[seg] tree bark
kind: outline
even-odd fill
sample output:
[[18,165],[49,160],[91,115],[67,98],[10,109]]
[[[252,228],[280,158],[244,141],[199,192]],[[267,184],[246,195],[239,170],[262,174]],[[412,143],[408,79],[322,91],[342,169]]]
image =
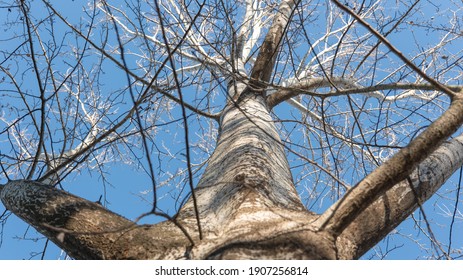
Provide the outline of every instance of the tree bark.
[[160,259],[177,257],[180,252],[185,253],[185,248],[191,245],[179,229],[171,222],[163,222],[155,226],[138,226],[131,221],[106,209],[97,203],[86,200],[44,184],[33,181],[22,180],[8,182],[0,191],[0,198],[6,208],[31,225],[65,251],[72,257],[78,259],[140,259],[153,258]]
[[[320,216],[305,210],[295,189],[283,147],[263,96],[259,94],[248,94],[241,98],[239,104],[230,104],[224,110],[221,122],[222,131],[215,151],[196,189],[203,239],[199,239],[194,208],[191,199],[182,207],[175,222],[168,221],[153,225],[137,225],[97,204],[34,181],[11,181],[0,187],[0,199],[7,208],[37,229],[76,259],[353,259],[358,258],[372,247],[434,193],[463,162],[463,135],[443,145],[433,153],[412,172],[409,179],[398,183],[358,215],[339,236],[319,228]],[[410,187],[409,181],[413,183],[414,191]],[[189,237],[178,226],[182,226]]]
[[442,145],[416,168],[410,175],[408,179],[404,180],[397,184],[378,199],[360,214],[344,231],[337,240],[337,244],[340,252],[339,257],[343,259],[353,259],[361,257],[367,251],[374,246],[418,208],[420,204],[422,204],[430,198],[450,177],[455,171],[463,165],[463,134]]
[[282,144],[265,102],[265,98],[260,94],[246,94],[241,96],[239,104],[231,104],[224,109],[221,124],[222,131],[215,151],[196,189],[199,213],[203,231],[203,239],[199,240],[193,203],[191,199],[180,209],[176,222],[184,227],[194,244],[190,243],[185,234],[171,221],[155,225],[139,226],[97,204],[36,182],[28,181],[11,181],[1,189],[1,199],[7,208],[33,226],[76,259],[175,259],[182,258],[205,259],[276,259],[336,259],[334,238],[326,233],[318,232],[311,224],[318,217],[304,208],[296,191]]
[[[210,160],[203,176],[196,189],[196,194],[205,241],[211,249],[205,250],[199,245],[196,256],[203,258],[233,258],[250,259],[283,258],[318,259],[335,259],[334,240],[327,235],[317,233],[311,224],[318,216],[305,210],[296,191],[283,147],[263,96],[257,93],[243,93],[238,104],[231,104],[224,109],[221,124],[221,132],[216,149]],[[189,221],[190,228],[194,228],[194,211],[192,201],[188,201],[179,213],[180,220]]]

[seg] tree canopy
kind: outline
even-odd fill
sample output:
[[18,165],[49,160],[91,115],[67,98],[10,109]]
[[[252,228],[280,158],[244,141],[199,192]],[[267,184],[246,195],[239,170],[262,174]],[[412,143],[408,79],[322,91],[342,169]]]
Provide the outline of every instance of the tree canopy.
[[[363,258],[420,258],[449,259],[462,257],[463,239],[457,235],[462,229],[462,208],[460,188],[463,159],[463,139],[459,130],[463,120],[462,63],[463,9],[458,1],[322,1],[223,0],[157,1],[129,0],[121,1],[53,2],[33,1],[0,2],[2,33],[0,37],[0,192],[12,180],[29,180],[81,196],[140,224],[172,220],[188,199],[195,202],[207,180],[203,177],[207,166],[220,166],[211,158],[223,133],[227,108],[239,107],[247,92],[261,93],[271,114],[278,135],[272,137],[273,129],[258,125],[269,137],[280,138],[290,172],[286,178],[291,178],[299,198],[285,202],[321,215],[318,226],[340,235],[358,223],[368,230],[367,221],[355,220],[362,211],[395,187],[410,190],[381,200],[387,210],[388,199],[396,199],[397,204],[410,199],[417,209],[400,227],[403,218],[388,222],[381,229],[390,233]],[[17,222],[5,205],[0,205],[1,244],[4,248],[17,235],[24,244],[32,239],[41,244],[33,258],[45,257],[48,240]],[[390,216],[409,213],[398,206]],[[37,248],[24,248],[24,256]],[[246,178],[235,176],[233,180],[245,182]],[[254,124],[263,120],[248,118]],[[199,218],[196,229],[201,233]]]

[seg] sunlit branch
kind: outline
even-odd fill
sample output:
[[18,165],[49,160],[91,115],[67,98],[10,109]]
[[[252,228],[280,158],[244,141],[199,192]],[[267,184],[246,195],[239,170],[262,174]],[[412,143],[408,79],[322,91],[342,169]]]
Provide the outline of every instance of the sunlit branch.
[[377,198],[409,175],[420,162],[426,158],[460,127],[463,122],[463,99],[459,98],[454,98],[448,110],[445,112],[425,130],[414,139],[405,147],[367,176],[353,188],[337,203],[328,211],[323,214],[320,220],[320,227],[329,231],[336,235],[341,234],[346,227],[367,207]]
[[[49,8],[70,28],[78,35],[86,41],[93,47],[100,52],[107,58],[113,62],[121,69],[129,73],[131,77],[147,86],[156,92],[162,93],[163,95],[179,104],[181,104],[190,110],[203,116],[217,120],[218,120],[219,116],[218,114],[211,114],[198,109],[196,107],[185,102],[181,103],[180,99],[174,96],[167,91],[144,79],[140,77],[134,73],[129,69],[125,68],[124,65],[105,50],[92,41],[78,30],[63,17],[48,3],[44,1]],[[158,73],[161,71],[162,67],[158,69]],[[165,65],[165,63],[162,64]]]
[[[176,54],[180,55],[193,61],[197,63],[204,64],[208,65],[215,68],[220,67],[226,63],[226,61],[218,58],[214,58],[207,54],[205,50],[200,47],[202,45],[190,34],[184,33],[187,39],[194,41],[189,46],[200,52],[201,56],[196,55],[189,52],[183,49],[182,47],[177,50]],[[150,41],[154,43],[158,46],[164,48],[167,46],[164,43],[156,39],[156,34],[151,36],[150,36],[135,29],[135,24],[132,24],[135,30],[131,29],[123,23],[120,19],[113,15],[107,14],[107,16],[111,18],[118,23],[118,24],[126,33],[137,37],[141,37]],[[123,15],[130,23],[130,18],[124,15],[123,11],[120,10],[112,6],[109,6],[113,9],[116,10]],[[180,69],[177,69],[178,72]],[[103,12],[107,13],[106,11]]]
[[[300,80],[308,77],[308,73],[317,73],[321,67],[329,69],[329,64],[335,63],[335,60],[341,57],[348,57],[359,52],[351,47],[346,47],[347,43],[343,41],[345,33],[352,29],[352,25],[355,19],[350,18],[347,20],[342,19],[339,15],[339,11],[330,4],[326,27],[326,33],[312,43],[309,43],[308,49],[300,61],[293,77],[287,80]],[[375,11],[378,6],[380,1],[376,1],[370,5],[366,11],[363,11],[360,17],[365,18],[371,16]],[[371,34],[366,34],[354,39],[357,42],[361,42],[372,36]],[[314,39],[308,34],[308,30],[303,29],[305,39],[310,42]],[[343,21],[341,27],[334,29],[337,26],[336,22],[337,18]],[[308,57],[314,53],[318,54],[307,61]],[[354,42],[350,42],[356,44],[357,49],[363,47]],[[330,42],[334,39],[337,42]],[[333,67],[330,71],[334,71]]]
[[360,17],[356,13],[346,6],[341,3],[337,0],[332,0],[338,7],[348,13],[358,21],[365,27],[373,34],[385,45],[406,64],[422,77],[425,80],[434,86],[440,91],[444,92],[450,97],[454,97],[456,93],[453,91],[429,76],[407,58],[393,45],[382,35],[364,20]]
[[[351,95],[356,94],[360,94],[367,97],[375,98],[381,101],[391,102],[410,97],[423,100],[431,100],[435,95],[425,95],[414,92],[415,90],[430,91],[439,91],[434,85],[426,84],[404,83],[398,83],[380,84],[372,86],[361,86],[351,79],[339,78],[330,78],[330,80],[323,78],[312,78],[288,86],[280,87],[275,86],[276,90],[275,92],[268,96],[268,102],[270,107],[274,107],[282,102],[299,95],[304,95],[325,98],[330,97]],[[406,92],[395,95],[385,95],[380,91],[388,91],[391,90],[408,90]],[[332,88],[334,85],[339,90],[322,93],[316,92],[316,90],[327,88]],[[459,86],[445,86],[454,91],[458,91],[463,87]]]
[[245,66],[244,65],[248,59],[252,50],[256,44],[260,36],[262,28],[267,21],[268,20],[263,20],[263,17],[268,14],[262,11],[260,12],[258,11],[263,8],[259,6],[263,3],[259,0],[246,0],[246,11],[243,20],[243,22],[240,26],[239,33],[237,37],[236,51],[238,60],[238,70]]

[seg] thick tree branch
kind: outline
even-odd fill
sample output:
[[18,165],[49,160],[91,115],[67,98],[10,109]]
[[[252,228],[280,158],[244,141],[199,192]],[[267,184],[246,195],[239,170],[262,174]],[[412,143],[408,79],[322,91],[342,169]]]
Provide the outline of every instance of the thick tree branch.
[[320,223],[320,227],[329,231],[336,235],[341,234],[348,225],[365,209],[377,198],[398,183],[406,178],[418,165],[423,160],[427,157],[460,127],[463,122],[463,98],[459,97],[455,97],[447,111],[418,136],[406,147],[402,149],[390,159],[375,170],[366,177],[353,188],[339,201],[329,209],[321,216]]
[[[351,223],[338,238],[339,249],[341,247],[340,257],[345,259],[358,258],[374,246],[418,208],[417,199],[421,204],[430,198],[445,182],[455,171],[463,165],[463,134],[448,142],[441,146],[420,164],[410,175],[410,180],[413,184],[414,192],[412,190],[408,179],[401,181],[379,198],[367,208],[355,219]],[[418,197],[414,197],[416,193]]]
[[184,255],[190,243],[181,230],[171,222],[165,222],[152,226],[139,226],[131,221],[104,208],[100,204],[83,199],[68,193],[34,181],[20,180],[22,181],[10,181],[0,189],[0,198],[6,208],[31,225],[63,249],[71,256],[78,259],[124,259],[177,258]]
[[258,55],[251,73],[251,85],[256,88],[261,88],[263,83],[265,84],[269,82],[275,65],[276,55],[283,39],[287,26],[295,8],[299,2],[295,0],[287,0],[282,2],[274,18],[274,20],[260,48]]

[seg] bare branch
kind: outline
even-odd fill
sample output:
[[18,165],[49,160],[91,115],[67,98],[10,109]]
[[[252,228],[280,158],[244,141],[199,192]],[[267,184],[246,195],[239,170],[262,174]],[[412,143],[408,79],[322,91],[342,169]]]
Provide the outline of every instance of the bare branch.
[[[345,244],[348,249],[341,253],[343,258],[351,259],[360,257],[396,227],[418,208],[418,206],[433,196],[435,193],[455,171],[463,165],[463,134],[448,142],[444,143],[434,152],[414,169],[408,178],[398,183],[381,196],[357,217],[351,223],[338,238],[338,242]],[[412,182],[414,190],[410,188],[409,180]]]
[[[147,81],[134,73],[129,69],[128,69],[120,62],[112,56],[112,55],[92,41],[86,36],[71,24],[59,13],[53,7],[50,3],[44,1],[48,8],[49,8],[69,27],[79,36],[88,42],[91,46],[103,54],[107,58],[114,62],[117,66],[125,71],[133,78],[137,81],[142,83],[150,88],[156,92],[160,92],[161,93],[170,99],[178,103],[178,104],[182,104],[179,98],[175,97],[166,90],[165,90],[153,83],[154,79],[151,81]],[[200,110],[194,106],[184,102],[183,105],[190,110],[203,116],[217,120],[221,117],[217,114],[211,114]],[[154,77],[157,77],[157,74],[161,71],[163,67],[160,67]],[[167,60],[166,58],[162,64],[164,66]],[[177,49],[180,45],[177,45],[176,48]]]
[[459,98],[454,98],[449,108],[444,114],[413,140],[404,148],[366,177],[347,193],[339,202],[334,205],[322,215],[319,223],[321,229],[325,229],[339,236],[352,221],[378,197],[390,189],[396,184],[406,178],[422,160],[426,158],[460,127],[463,122],[463,99]]
[[262,44],[250,75],[251,83],[257,83],[252,87],[260,88],[262,83],[269,83],[274,68],[278,50],[283,39],[288,24],[296,6],[300,2],[295,0],[285,0],[280,5],[278,11],[273,20],[272,26],[269,29],[263,43]]
[[429,76],[425,73],[418,67],[408,59],[394,46],[382,35],[364,20],[348,7],[344,5],[337,0],[332,0],[338,7],[345,11],[353,17],[365,27],[381,41],[385,45],[395,54],[408,66],[414,70],[417,73],[425,80],[434,86],[441,91],[447,94],[451,98],[455,97],[455,92],[445,86]]
[[[380,84],[372,86],[362,86],[351,79],[331,77],[330,80],[323,78],[314,78],[306,79],[295,84],[283,87],[275,86],[276,92],[269,95],[267,98],[270,108],[276,106],[282,102],[302,94],[305,95],[322,98],[340,96],[355,94],[361,94],[365,96],[379,99],[380,101],[391,102],[410,97],[426,100],[431,100],[433,96],[424,96],[413,92],[403,93],[393,96],[386,96],[379,91],[396,90],[412,90],[435,91],[440,90],[431,84],[400,83]],[[335,86],[336,87],[335,91],[323,93],[317,93],[316,90],[326,88],[331,88]],[[453,91],[457,92],[463,87],[459,86],[445,86]]]

